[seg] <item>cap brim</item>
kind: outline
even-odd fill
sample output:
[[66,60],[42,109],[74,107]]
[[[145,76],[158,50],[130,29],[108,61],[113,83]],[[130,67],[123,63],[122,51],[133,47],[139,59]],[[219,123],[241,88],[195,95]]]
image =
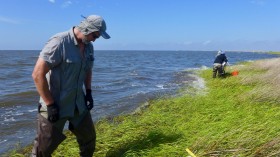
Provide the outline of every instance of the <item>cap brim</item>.
[[106,32],[102,32],[101,35],[104,39],[110,39],[111,38]]

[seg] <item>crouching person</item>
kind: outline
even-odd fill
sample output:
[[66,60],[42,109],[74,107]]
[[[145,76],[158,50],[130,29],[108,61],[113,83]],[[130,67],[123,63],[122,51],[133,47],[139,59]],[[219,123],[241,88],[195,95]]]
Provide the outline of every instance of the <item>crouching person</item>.
[[213,66],[213,78],[216,78],[217,72],[218,74],[219,77],[223,77],[225,74],[224,68],[228,61],[224,51],[219,50],[215,58]]
[[40,97],[38,108],[38,128],[32,152],[32,157],[50,157],[58,146],[66,137],[62,132],[67,121],[69,121],[69,129],[76,137],[80,150],[80,156],[85,157],[92,157],[95,149],[96,135],[95,130],[91,116],[90,111],[93,107],[94,103],[91,92],[92,72],[94,57],[94,51],[92,43],[101,36],[106,39],[111,38],[106,32],[106,24],[102,17],[95,15],[91,15],[86,18],[77,26],[73,27],[68,31],[57,34],[50,38],[40,53],[39,57],[33,71],[32,75],[36,87]]

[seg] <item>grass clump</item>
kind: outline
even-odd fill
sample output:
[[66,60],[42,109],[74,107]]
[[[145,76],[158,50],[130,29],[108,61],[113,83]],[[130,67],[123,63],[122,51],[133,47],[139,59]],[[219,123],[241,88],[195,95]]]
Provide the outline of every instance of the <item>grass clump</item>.
[[[145,109],[130,115],[121,115],[117,117],[104,119],[96,123],[97,139],[97,144],[94,156],[101,157],[137,157],[144,156],[153,157],[157,156],[168,157],[173,157],[189,156],[185,149],[188,148],[197,156],[276,156],[280,156],[280,107],[279,103],[280,97],[279,85],[280,81],[279,70],[280,59],[277,58],[239,65],[229,68],[228,72],[234,69],[239,71],[239,75],[235,76],[230,76],[223,79],[212,79],[212,69],[200,71],[199,74],[205,80],[206,86],[203,92],[197,90],[197,94],[188,94],[174,98],[163,98],[149,102]],[[78,156],[78,146],[73,135],[69,133],[67,140],[62,143],[53,155],[58,157],[63,156]],[[24,155],[22,152],[14,155],[17,156]]]
[[280,55],[280,52],[272,51],[266,53],[273,54]]

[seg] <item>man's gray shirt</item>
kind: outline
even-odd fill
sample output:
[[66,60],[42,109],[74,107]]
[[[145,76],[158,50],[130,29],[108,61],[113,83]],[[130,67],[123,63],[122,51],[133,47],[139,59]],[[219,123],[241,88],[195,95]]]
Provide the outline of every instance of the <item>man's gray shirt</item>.
[[[91,43],[86,45],[84,52],[85,57],[82,57],[79,47],[73,32],[73,28],[69,29],[71,30],[65,32],[59,33],[50,38],[41,52],[39,57],[45,60],[50,69],[46,76],[51,94],[55,102],[59,107],[59,112],[60,118],[73,117],[76,108],[80,114],[84,113],[87,109],[85,103],[83,88],[86,76],[87,71],[92,70],[93,65],[94,55],[93,47]],[[42,98],[40,98],[40,102],[42,106],[41,111],[46,111],[46,105]]]

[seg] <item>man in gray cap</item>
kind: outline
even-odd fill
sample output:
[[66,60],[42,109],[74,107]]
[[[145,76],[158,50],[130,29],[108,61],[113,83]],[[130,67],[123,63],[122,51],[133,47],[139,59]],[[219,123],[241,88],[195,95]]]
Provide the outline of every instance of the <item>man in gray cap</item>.
[[91,92],[92,72],[94,57],[94,51],[92,43],[101,36],[106,39],[111,38],[106,32],[106,24],[101,16],[91,15],[86,18],[77,26],[72,28],[68,31],[57,34],[50,38],[40,53],[39,57],[33,71],[32,75],[38,92],[40,96],[38,108],[38,128],[32,152],[32,156],[41,157],[49,157],[58,146],[66,137],[62,132],[66,121],[69,121],[69,130],[76,136],[80,151],[80,156],[85,157],[92,157],[95,149],[96,135],[95,130],[91,116],[90,111],[93,107],[94,103]]

